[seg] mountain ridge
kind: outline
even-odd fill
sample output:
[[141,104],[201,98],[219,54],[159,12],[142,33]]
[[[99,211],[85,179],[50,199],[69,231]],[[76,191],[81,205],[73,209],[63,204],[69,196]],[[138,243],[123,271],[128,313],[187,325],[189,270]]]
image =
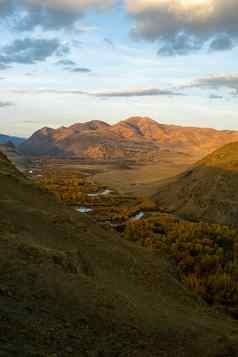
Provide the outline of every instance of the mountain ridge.
[[24,143],[20,146],[20,150],[27,155],[38,156],[44,155],[48,156],[79,157],[93,159],[133,159],[137,161],[157,161],[160,150],[169,150],[178,152],[184,152],[201,158],[221,146],[232,141],[238,141],[238,131],[219,131],[215,129],[206,128],[184,127],[173,125],[162,124],[148,117],[131,117],[112,125],[102,121],[91,121],[84,123],[76,123],[68,127],[63,127],[56,129],[46,128],[41,129],[36,132]]
[[11,142],[15,145],[19,145],[23,143],[26,139],[24,138],[19,137],[15,136],[11,136],[3,134],[0,134],[0,143],[5,143],[10,141]]

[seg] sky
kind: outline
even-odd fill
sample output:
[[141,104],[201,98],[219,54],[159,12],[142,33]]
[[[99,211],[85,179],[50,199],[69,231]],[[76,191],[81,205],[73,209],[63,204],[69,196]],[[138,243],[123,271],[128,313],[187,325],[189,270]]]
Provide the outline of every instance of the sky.
[[213,127],[219,129],[238,129],[238,72],[237,68],[238,48],[238,0],[0,0],[0,133],[27,137],[40,128],[46,126],[55,128],[95,119],[115,123],[130,116],[148,116],[162,123],[206,127]]

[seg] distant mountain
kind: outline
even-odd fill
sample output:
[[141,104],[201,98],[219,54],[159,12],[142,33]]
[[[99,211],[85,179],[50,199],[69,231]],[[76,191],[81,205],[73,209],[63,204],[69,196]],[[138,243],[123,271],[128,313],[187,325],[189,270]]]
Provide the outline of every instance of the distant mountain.
[[158,155],[160,148],[159,143],[149,140],[142,135],[131,137],[130,134],[120,132],[119,127],[110,125],[100,121],[93,121],[85,123],[77,123],[67,128],[63,127],[55,130],[50,128],[44,128],[38,131],[28,140],[20,146],[21,151],[28,155],[44,155],[49,156],[76,157],[96,159],[119,159],[148,160],[154,160]]
[[18,151],[14,144],[10,141],[8,141],[10,142],[0,143],[0,152],[1,152],[6,155],[6,156],[20,171],[24,171],[30,168],[31,164],[30,160],[26,158],[23,154]]
[[232,131],[219,131],[212,129],[195,128],[161,124],[149,118],[143,117],[133,117],[113,125],[110,125],[104,122],[98,121],[93,121],[86,123],[77,123],[67,128],[63,127],[58,129],[44,128],[34,133],[32,137],[22,144],[20,148],[25,153],[29,155],[40,155],[70,157],[82,157],[94,159],[112,159],[125,158],[143,161],[157,160],[160,150],[167,150],[185,152],[200,158],[227,143],[234,141],[238,141],[238,132]]
[[192,357],[238,356],[238,327],[236,322],[212,310],[179,282],[173,267],[167,259],[159,254],[142,248],[124,240],[111,230],[105,230],[85,216],[59,202],[53,195],[43,191],[23,175],[19,173],[6,157],[0,152],[0,269],[1,273],[0,294],[1,337],[0,346],[2,356],[26,356],[119,357]]
[[10,141],[11,142],[15,145],[19,145],[23,143],[26,139],[20,137],[10,136],[2,134],[0,134],[0,143],[5,143]]
[[226,145],[209,155],[194,165],[192,169],[185,172],[174,179],[169,183],[160,187],[157,197],[158,202],[161,206],[182,216],[193,219],[200,220],[222,224],[230,224],[238,225],[238,142],[234,142]]

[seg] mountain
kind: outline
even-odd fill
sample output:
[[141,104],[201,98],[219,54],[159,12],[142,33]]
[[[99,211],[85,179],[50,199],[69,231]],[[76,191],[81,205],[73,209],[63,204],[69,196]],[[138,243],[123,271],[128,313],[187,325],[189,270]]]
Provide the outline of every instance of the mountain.
[[11,162],[21,171],[25,171],[29,169],[31,165],[31,164],[30,160],[25,157],[22,153],[20,153],[12,142],[6,142],[4,143],[0,143],[0,152],[4,153]]
[[238,209],[238,142],[234,142],[226,145],[214,152],[195,164],[192,168],[174,179],[169,183],[160,187],[157,198],[160,205],[183,216],[200,220],[204,220],[221,224],[232,224],[237,225]]
[[93,121],[86,123],[77,123],[67,128],[63,127],[58,129],[44,128],[33,134],[31,138],[21,145],[21,151],[28,155],[39,155],[69,157],[79,157],[95,159],[131,159],[139,161],[157,161],[160,150],[171,150],[171,151],[188,153],[196,158],[200,158],[227,143],[234,141],[238,141],[238,132],[232,131],[219,131],[212,129],[195,128],[161,124],[149,118],[143,117],[132,117],[114,125],[110,125],[104,122],[98,121]]
[[0,347],[2,356],[68,356],[79,357],[100,356],[153,357],[157,356],[172,357],[193,357],[237,356],[238,325],[233,320],[209,309],[206,304],[199,300],[179,283],[173,268],[167,260],[158,254],[125,241],[110,230],[105,230],[85,216],[58,202],[54,196],[44,191],[21,174],[4,155],[0,153],[0,269],[1,273],[0,286],[0,308],[1,330]]
[[35,155],[57,156],[66,157],[78,157],[96,159],[112,159],[116,158],[139,159],[150,160],[157,156],[159,151],[159,147],[157,143],[151,142],[142,138],[135,140],[129,139],[121,135],[114,127],[99,121],[93,121],[86,123],[80,124],[75,124],[67,128],[63,127],[55,130],[50,128],[44,128],[38,131],[20,147],[21,151],[26,154],[34,156]]
[[15,145],[19,145],[23,143],[26,139],[18,137],[5,135],[4,134],[0,134],[0,143],[12,142]]

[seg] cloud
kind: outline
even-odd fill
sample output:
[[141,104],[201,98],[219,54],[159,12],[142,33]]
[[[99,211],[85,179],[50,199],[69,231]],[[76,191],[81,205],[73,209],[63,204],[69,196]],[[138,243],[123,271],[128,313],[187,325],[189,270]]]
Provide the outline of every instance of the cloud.
[[108,46],[113,49],[115,48],[114,42],[109,38],[104,38],[104,43]]
[[34,90],[11,90],[10,92],[17,94],[33,94],[37,95],[42,94],[46,94],[69,95],[85,95],[93,97],[104,98],[119,98],[128,97],[126,98],[133,97],[141,97],[162,96],[183,96],[185,95],[171,90],[154,89],[150,89],[129,91],[113,92],[115,91],[101,92],[88,92],[80,90],[74,89],[70,90],[52,89],[36,89]]
[[9,107],[14,105],[14,103],[10,102],[0,101],[0,110],[2,108]]
[[[234,96],[234,97],[238,96],[238,75],[234,74],[235,75],[215,75],[198,79],[186,85],[177,87],[177,90],[185,90],[191,88],[196,88],[202,90],[213,90],[217,91],[226,90],[226,94],[230,96]],[[215,99],[220,99],[224,98],[224,94],[211,93],[208,98]]]
[[77,67],[73,68],[69,68],[67,69],[74,73],[90,73],[91,71],[91,69],[83,67]]
[[90,93],[79,90],[72,90],[52,89],[41,88],[39,89],[19,89],[9,90],[8,92],[15,94],[24,95],[36,95],[47,94],[66,95],[91,95]]
[[113,0],[43,0],[45,1],[39,0],[25,0],[25,3],[31,5],[42,5],[42,3],[49,8],[54,9],[60,9],[72,11],[78,10],[76,11],[84,10],[91,7],[95,7],[104,8],[109,6],[113,4]]
[[223,99],[223,96],[214,94],[212,94],[208,97],[211,99]]
[[159,53],[163,55],[186,54],[201,49],[206,44],[210,45],[210,50],[224,50],[231,49],[235,44],[238,39],[238,23],[237,19],[238,7],[238,0],[139,0],[125,0],[128,13],[135,19],[136,24],[132,32],[133,36],[138,39],[143,39],[151,41],[158,41],[160,45]]
[[213,51],[223,51],[232,49],[234,46],[234,44],[231,38],[230,38],[226,35],[220,35],[213,39],[211,43],[210,44],[210,50]]
[[69,59],[62,59],[58,61],[57,60],[56,64],[62,66],[72,66],[72,67],[76,65],[77,64],[73,61]]
[[111,92],[107,92],[95,93],[94,95],[98,97],[128,97],[142,97],[161,96],[182,96],[183,94],[171,91],[171,90],[151,89],[141,89],[143,90],[125,91]]
[[56,64],[62,66],[63,68],[64,69],[69,71],[73,73],[90,73],[91,71],[92,70],[86,67],[81,67],[77,66],[77,63],[69,59],[62,59],[58,61],[57,60]]
[[238,75],[216,75],[218,76],[213,76],[202,78],[201,78],[186,86],[184,87],[190,88],[211,89],[216,89],[216,90],[224,88],[233,90],[238,91]]
[[53,55],[61,55],[64,53],[69,51],[68,46],[62,45],[58,39],[43,39],[27,38],[22,39],[17,39],[10,44],[5,46],[1,48],[0,61],[0,65],[5,66],[13,63],[28,64],[33,64],[37,62],[44,61],[49,57]]
[[199,39],[197,39],[193,36],[189,36],[182,33],[176,36],[173,40],[162,43],[164,44],[158,49],[158,54],[164,56],[181,55],[185,55],[191,52],[201,49],[202,45],[202,41]]
[[112,4],[113,0],[0,0],[0,14],[2,18],[11,16],[15,27],[23,31],[29,31],[37,26],[40,26],[45,29],[59,29],[65,27],[72,27],[79,18],[83,15],[85,11],[91,8],[107,8]]
[[9,68],[11,67],[9,66],[4,63],[0,63],[0,70],[5,70]]

